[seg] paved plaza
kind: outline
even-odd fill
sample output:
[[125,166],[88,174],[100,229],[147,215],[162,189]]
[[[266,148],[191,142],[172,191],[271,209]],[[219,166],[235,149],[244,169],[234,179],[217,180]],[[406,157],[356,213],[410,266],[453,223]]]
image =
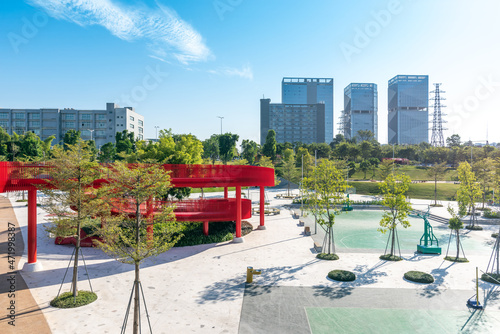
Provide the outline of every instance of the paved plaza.
[[[254,216],[248,220],[256,229],[245,237],[245,243],[227,243],[175,248],[142,264],[141,278],[154,333],[406,333],[454,333],[458,332],[493,333],[500,323],[500,298],[496,285],[480,282],[480,297],[486,305],[484,312],[470,312],[465,305],[467,299],[473,295],[475,286],[475,267],[485,271],[491,252],[465,250],[470,263],[455,263],[442,260],[443,256],[418,254],[413,251],[403,250],[404,261],[390,262],[378,260],[384,250],[338,248],[339,261],[316,260],[312,237],[304,235],[304,227],[299,226],[299,219],[294,219],[289,208],[290,200],[274,198],[280,190],[268,190],[267,194],[272,206],[281,207],[281,215],[266,216],[266,230],[256,230],[260,217]],[[52,333],[117,333],[121,327],[134,278],[133,266],[119,263],[93,247],[83,249],[93,289],[98,294],[98,300],[90,305],[74,309],[58,309],[50,307],[49,302],[56,296],[72,250],[72,246],[59,246],[45,233],[46,214],[41,206],[38,210],[38,259],[43,265],[43,271],[22,274]],[[403,274],[410,270],[418,270],[431,273],[437,281],[429,285],[413,283],[403,279]],[[334,269],[343,269],[356,272],[356,281],[342,283],[329,280],[326,273]],[[11,197],[11,203],[24,237],[26,239],[27,211],[25,204],[17,202]],[[490,235],[499,228],[491,224],[482,231],[472,232],[477,242],[492,247],[494,240]],[[262,269],[262,275],[254,277],[254,284],[245,284],[246,266]],[[89,289],[88,278],[82,266],[80,270],[79,289]],[[433,213],[447,218],[446,208],[434,208]],[[258,192],[251,190],[246,196],[258,201]],[[2,315],[2,334],[7,319]],[[69,283],[65,283],[62,291],[69,291]],[[23,256],[19,262],[20,269],[26,260]],[[148,327],[143,314],[143,331]],[[422,205],[430,201],[415,201]],[[367,197],[356,195],[354,199]],[[216,193],[207,196],[222,196]]]

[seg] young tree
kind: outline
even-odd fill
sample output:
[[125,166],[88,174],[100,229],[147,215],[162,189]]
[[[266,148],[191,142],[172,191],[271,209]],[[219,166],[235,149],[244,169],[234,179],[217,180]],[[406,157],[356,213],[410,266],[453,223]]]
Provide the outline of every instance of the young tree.
[[266,140],[263,147],[262,152],[265,156],[269,157],[272,161],[275,161],[276,157],[276,144],[277,146],[276,139],[276,134],[274,130],[269,130],[267,136],[266,135]]
[[387,159],[381,162],[379,166],[379,176],[382,181],[386,179],[389,175],[393,173],[395,166],[395,164],[393,160]]
[[[53,157],[48,173],[47,185],[40,186],[39,190],[47,197],[45,210],[54,217],[48,231],[59,237],[75,237],[75,254],[72,283],[72,293],[74,297],[78,297],[78,272],[81,236],[82,228],[95,225],[92,218],[101,214],[105,209],[102,201],[96,194],[93,184],[100,176],[98,164],[91,161],[91,154],[88,148],[88,144],[79,139],[75,145],[67,144],[64,149],[56,145],[52,151]],[[77,211],[74,215],[72,210]]]
[[290,196],[290,183],[296,179],[297,175],[297,169],[295,165],[295,159],[293,155],[290,155],[284,162],[280,170],[282,177],[287,180],[287,195]]
[[319,224],[325,231],[325,238],[323,242],[323,254],[325,249],[327,249],[327,254],[333,254],[338,258],[335,254],[335,248],[333,228],[335,221],[335,215],[340,213],[340,207],[344,200],[344,196],[347,185],[344,172],[336,167],[334,162],[324,158],[313,170],[310,176],[304,179],[303,186],[307,200],[307,204],[309,209],[317,219]]
[[457,200],[460,210],[460,215],[465,215],[469,210],[470,216],[470,223],[466,228],[473,229],[482,229],[478,226],[476,226],[475,203],[479,199],[481,195],[481,191],[471,167],[468,162],[461,162],[458,168],[458,178],[460,182],[459,188],[457,191]]
[[[453,216],[449,220],[448,226],[450,229],[450,240],[451,238],[451,234],[455,232],[456,244],[456,250],[457,250],[455,258],[448,256],[448,252],[450,244],[448,245],[448,249],[445,258],[447,260],[458,262],[468,262],[465,256],[463,249],[461,246],[460,237],[460,231],[463,227],[463,223],[461,219],[463,217],[460,212],[460,209],[458,215],[451,206],[448,206],[448,212]],[[460,247],[462,248],[462,252],[464,256],[463,258],[460,258]]]
[[370,169],[372,170],[372,174],[371,179],[373,180],[375,178],[375,174],[380,162],[381,161],[377,158],[371,157],[373,158],[369,158],[368,162],[370,163]]
[[371,165],[369,161],[368,160],[364,160],[360,162],[359,169],[364,172],[364,179],[366,179],[366,174],[369,169],[370,169]]
[[[382,218],[380,222],[380,227],[378,230],[383,233],[389,231],[388,244],[390,243],[390,253],[387,255],[387,246],[385,253],[380,258],[384,260],[398,261],[401,260],[400,254],[399,241],[397,244],[397,225],[400,224],[405,228],[409,227],[410,224],[407,218],[412,209],[411,205],[406,199],[405,195],[408,190],[411,183],[411,179],[406,174],[403,173],[395,175],[390,173],[384,181],[379,183],[380,190],[383,195],[383,200],[382,205],[389,209],[385,210]],[[400,256],[396,255],[396,250],[397,250]]]
[[[98,242],[99,247],[122,263],[134,264],[135,270],[135,278],[131,296],[134,295],[134,301],[133,334],[139,333],[140,306],[140,289],[142,290],[140,278],[140,265],[146,258],[159,255],[172,247],[180,237],[179,226],[176,222],[172,206],[153,204],[153,200],[162,196],[170,189],[170,174],[157,164],[135,164],[130,166],[123,162],[115,162],[109,170],[108,183],[103,185],[99,190],[100,197],[104,198],[111,210],[105,217],[105,225],[101,232],[103,242]],[[160,211],[153,214],[153,208]]]
[[486,158],[476,162],[473,167],[474,172],[478,181],[481,190],[482,196],[482,209],[484,209],[486,200],[486,196],[494,182],[494,160],[490,158]]
[[116,153],[116,149],[114,144],[112,142],[108,142],[101,147],[98,158],[99,162],[104,163],[110,163],[114,161]]
[[427,169],[427,173],[429,177],[433,178],[435,183],[434,196],[434,204],[431,206],[438,206],[437,201],[437,181],[442,179],[446,171],[446,163],[444,162],[439,164],[436,163],[432,166]]

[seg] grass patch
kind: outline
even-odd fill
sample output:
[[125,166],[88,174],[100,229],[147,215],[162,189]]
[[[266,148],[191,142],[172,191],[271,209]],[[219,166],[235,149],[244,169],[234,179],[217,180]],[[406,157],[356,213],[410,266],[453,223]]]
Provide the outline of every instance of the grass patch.
[[16,202],[26,202],[29,200],[25,199],[20,199],[16,200]]
[[490,273],[486,273],[488,274],[482,274],[481,279],[482,280],[486,282],[492,283],[495,284],[500,284],[500,274]]
[[[409,189],[408,194],[411,198],[428,199],[434,199],[434,183],[414,183],[416,184],[411,184]],[[380,195],[380,191],[378,186],[378,182],[365,182],[349,181],[349,186],[356,187],[356,194],[375,195]],[[459,184],[443,183],[438,183],[437,188],[437,200],[454,200],[458,189]]]
[[448,261],[461,263],[470,262],[465,258],[456,257],[450,256],[446,256],[444,259]]
[[402,259],[401,257],[394,255],[388,254],[384,254],[386,255],[382,255],[379,257],[381,260],[392,261],[401,261]]
[[[209,222],[209,235],[207,236],[203,234],[203,223],[195,222],[187,222],[182,224],[182,229],[181,233],[184,234],[174,247],[190,246],[203,244],[218,243],[232,240],[235,233],[235,223],[230,221],[228,222]],[[249,234],[253,229],[252,225],[246,221],[242,221],[242,236]]]
[[324,260],[334,261],[339,259],[339,256],[336,254],[320,253],[316,255],[316,258]]
[[[427,168],[419,166],[403,165],[396,165],[395,167],[397,172],[402,172],[406,174],[413,180],[422,180],[433,181],[432,177],[427,174]],[[454,181],[457,177],[457,172],[455,168],[447,168],[444,176],[443,180],[448,181]],[[350,179],[364,179],[364,172],[360,170],[357,170]],[[380,176],[379,169],[377,168],[374,179],[380,180]],[[371,179],[372,173],[370,169],[366,174],[367,179]],[[438,188],[439,190],[439,183]],[[360,165],[356,164],[358,166]]]
[[333,270],[328,273],[328,277],[333,280],[340,281],[345,281],[345,282],[349,281],[353,281],[356,279],[356,275],[352,272],[344,270]]
[[478,225],[473,225],[475,226],[469,225],[465,226],[466,229],[473,230],[483,230],[483,227],[482,227]]
[[78,291],[78,296],[74,299],[72,292],[68,292],[64,293],[53,299],[50,303],[51,306],[58,308],[74,308],[86,305],[91,303],[98,299],[95,293],[89,291],[85,291],[81,290],[83,291]]
[[417,271],[409,271],[404,274],[404,278],[407,280],[414,282],[421,283],[425,283],[429,284],[434,282],[434,279],[432,275],[423,272]]

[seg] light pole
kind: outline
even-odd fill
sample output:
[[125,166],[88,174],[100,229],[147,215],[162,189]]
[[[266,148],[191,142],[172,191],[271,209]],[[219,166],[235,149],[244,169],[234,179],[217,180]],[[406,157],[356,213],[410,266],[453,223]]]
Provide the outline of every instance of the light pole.
[[[92,141],[93,139],[93,132],[96,130],[87,129],[86,130],[90,132],[91,136],[90,140]],[[83,124],[82,125],[83,127]]]
[[225,118],[221,116],[217,116],[217,118],[220,118],[221,122],[221,136],[222,134],[222,120]]
[[156,140],[158,140],[158,130],[159,126],[154,126],[154,127],[156,131]]

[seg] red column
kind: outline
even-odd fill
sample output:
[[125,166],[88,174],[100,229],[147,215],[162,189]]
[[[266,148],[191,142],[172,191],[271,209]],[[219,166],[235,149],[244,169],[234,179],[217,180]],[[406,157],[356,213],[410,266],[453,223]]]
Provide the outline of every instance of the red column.
[[203,224],[203,234],[207,236],[208,236],[209,232],[209,223],[208,221],[204,221]]
[[228,199],[228,187],[224,187],[224,198],[227,199]]
[[37,259],[37,189],[33,189],[28,191],[28,263],[36,263]]
[[237,238],[241,238],[241,186],[236,186],[236,236]]
[[265,207],[265,189],[262,185],[260,188],[260,202],[259,200],[260,206],[260,226],[264,226]]

